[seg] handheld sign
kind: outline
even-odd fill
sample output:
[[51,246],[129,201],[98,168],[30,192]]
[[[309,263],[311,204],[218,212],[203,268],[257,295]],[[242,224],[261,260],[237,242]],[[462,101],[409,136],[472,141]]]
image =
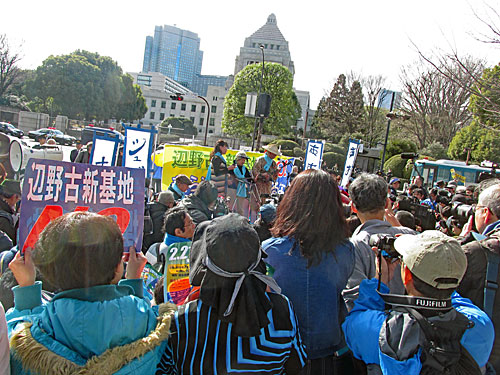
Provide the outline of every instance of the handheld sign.
[[[144,219],[144,207],[145,179],[144,170],[121,167],[103,166],[55,161],[42,159],[30,159],[26,168],[22,190],[21,211],[19,231],[19,247],[23,253],[27,247],[33,248],[41,232],[50,221],[66,213],[76,211],[89,211],[112,217],[116,220],[123,234],[125,252],[133,245],[140,251],[142,243]],[[92,236],[92,232],[87,235]]]
[[343,174],[341,182],[341,186],[345,188],[348,184],[353,170],[355,165],[356,158],[361,145],[359,141],[355,140],[350,140],[349,147],[347,153]]
[[95,131],[93,141],[93,145],[89,163],[93,165],[110,166],[115,166],[116,164],[117,153],[118,147],[120,142],[118,137],[111,137],[107,135],[99,135]]
[[322,159],[324,147],[324,141],[318,141],[308,140],[304,164],[304,170],[311,169],[321,169],[322,163]]

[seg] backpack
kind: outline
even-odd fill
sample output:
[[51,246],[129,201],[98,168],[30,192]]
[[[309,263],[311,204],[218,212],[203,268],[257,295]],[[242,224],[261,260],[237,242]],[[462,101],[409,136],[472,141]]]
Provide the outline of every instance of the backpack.
[[421,375],[436,375],[440,374],[451,375],[480,375],[481,371],[478,365],[472,356],[462,345],[460,341],[465,331],[474,325],[468,319],[459,312],[454,320],[445,322],[439,321],[430,321],[414,308],[408,307],[403,308],[416,320],[425,336],[425,341],[422,348],[421,361],[422,366]]

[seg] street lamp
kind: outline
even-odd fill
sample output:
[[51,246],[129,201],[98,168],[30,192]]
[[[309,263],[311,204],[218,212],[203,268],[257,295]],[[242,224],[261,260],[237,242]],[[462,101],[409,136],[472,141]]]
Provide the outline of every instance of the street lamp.
[[[264,60],[265,62],[264,53],[264,48],[265,48],[263,44],[260,44],[259,47],[261,49],[262,55],[262,67],[260,83],[258,95],[258,100],[257,104],[261,99],[262,87],[263,83],[264,71]],[[263,123],[263,116],[260,116],[260,119],[256,118],[255,120],[253,136],[252,141],[252,152],[254,149],[255,140],[255,136],[258,120],[259,122],[259,130],[258,134],[259,140],[257,147],[261,146],[260,145],[260,134],[262,130],[261,128]]]
[[209,124],[210,112],[210,107],[208,102],[204,97],[197,95],[197,97],[203,100],[206,104],[208,113],[207,112],[206,126],[204,140],[204,146],[207,146],[207,136]]

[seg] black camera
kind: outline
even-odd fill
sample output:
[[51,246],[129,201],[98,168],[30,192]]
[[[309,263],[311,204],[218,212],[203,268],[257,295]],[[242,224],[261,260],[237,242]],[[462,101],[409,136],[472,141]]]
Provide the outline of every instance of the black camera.
[[395,248],[394,245],[396,237],[389,235],[376,234],[371,236],[369,242],[370,246],[375,247],[381,252],[381,255],[387,258],[399,258],[400,255]]
[[213,216],[214,218],[226,215],[229,213],[229,209],[226,203],[222,197],[218,197],[216,201],[215,208],[214,206],[213,212]]
[[436,222],[436,218],[433,211],[426,205],[422,205],[412,200],[412,198],[402,196],[398,196],[398,210],[408,211],[413,214],[416,219],[420,220],[422,230],[431,230],[435,229]]
[[454,203],[451,209],[451,216],[452,216],[462,224],[466,224],[470,217],[474,215],[474,207],[475,206],[457,202],[455,203]]

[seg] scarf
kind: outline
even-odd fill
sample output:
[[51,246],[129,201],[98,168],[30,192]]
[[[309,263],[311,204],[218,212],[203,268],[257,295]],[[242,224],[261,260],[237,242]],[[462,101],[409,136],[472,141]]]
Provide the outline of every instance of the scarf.
[[179,237],[167,233],[165,234],[164,243],[165,245],[169,246],[175,243],[186,242],[190,242],[190,240],[185,238]]
[[171,185],[173,190],[182,197],[181,198],[182,200],[185,196],[185,193],[181,191],[175,182],[174,181]]
[[266,163],[263,168],[267,173],[272,165],[273,159],[270,158],[267,153],[264,156],[265,161],[266,159]]
[[[205,180],[209,181],[211,180],[212,168],[212,164],[211,164],[208,169],[207,174]],[[214,157],[217,156],[227,165],[227,161],[226,160],[219,151],[214,154]]]
[[247,198],[247,188],[245,180],[246,168],[243,164],[242,168],[242,172],[239,168],[241,167],[237,166],[233,171],[238,180],[237,192],[236,193],[237,197]]

